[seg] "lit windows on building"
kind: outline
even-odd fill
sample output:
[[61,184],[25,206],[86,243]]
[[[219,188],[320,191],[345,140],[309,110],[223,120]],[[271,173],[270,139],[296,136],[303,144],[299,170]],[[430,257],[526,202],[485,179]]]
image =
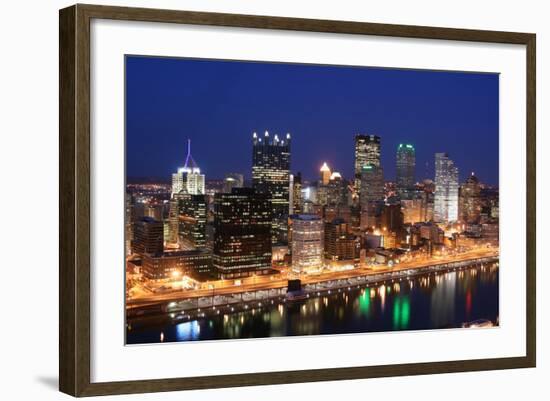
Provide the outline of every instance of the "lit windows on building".
[[206,246],[206,195],[197,195],[181,193],[175,196],[178,202],[178,232],[182,245],[187,249],[201,248]]
[[396,155],[396,180],[397,192],[401,199],[410,199],[415,185],[415,169],[416,163],[414,146],[410,144],[405,144],[401,143],[398,147]]
[[286,222],[289,210],[289,201],[291,140],[290,133],[283,139],[279,138],[276,134],[272,139],[267,130],[262,139],[254,132],[253,137],[252,174],[252,184],[254,189],[259,193],[268,195],[272,206],[272,224],[273,228],[272,233],[272,242],[286,241],[287,229]]
[[142,255],[146,253],[162,253],[164,249],[164,227],[162,222],[149,217],[144,217],[133,223],[133,234],[132,249],[133,253]]
[[292,221],[292,271],[299,272],[313,270],[317,270],[323,267],[324,251],[324,222],[319,216],[301,214],[303,215],[294,215],[290,217]]
[[450,222],[458,220],[459,187],[458,183],[459,175],[458,169],[449,157],[447,153],[435,153],[435,182],[434,205],[434,220],[437,222]]
[[379,136],[373,135],[355,135],[355,156],[354,165],[355,183],[354,181],[356,192],[361,193],[361,179],[363,167],[367,165],[373,165],[380,168],[381,141]]
[[460,214],[460,218],[463,222],[470,223],[475,223],[479,222],[482,208],[482,200],[480,195],[481,191],[480,184],[478,179],[473,172],[462,186],[461,184],[460,191],[460,200],[459,204]]
[[258,193],[252,188],[233,188],[231,193],[219,193],[215,195],[214,206],[214,227],[213,264],[220,278],[227,279],[270,273],[271,269],[272,252],[271,247],[272,209],[269,195]]

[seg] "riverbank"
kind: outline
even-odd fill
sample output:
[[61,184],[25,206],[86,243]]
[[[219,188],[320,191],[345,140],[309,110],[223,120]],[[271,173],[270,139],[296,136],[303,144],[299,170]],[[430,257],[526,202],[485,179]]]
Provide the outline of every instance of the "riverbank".
[[498,261],[490,263],[474,264],[411,275],[369,281],[361,284],[334,287],[315,290],[310,288],[308,293],[309,297],[298,302],[289,302],[282,296],[265,300],[252,300],[240,304],[212,306],[195,310],[181,311],[172,310],[128,320],[127,343],[132,344],[177,341],[252,338],[301,335],[358,333],[382,331],[460,328],[463,323],[485,318],[498,325]]
[[[182,322],[209,317],[246,311],[254,311],[272,305],[296,303],[300,301],[287,301],[286,286],[274,289],[247,291],[230,294],[188,298],[127,309],[127,324],[131,327],[163,324],[170,323],[175,324]],[[305,300],[347,291],[381,285],[388,286],[407,280],[411,280],[421,276],[429,277],[448,272],[465,270],[473,267],[478,268],[494,264],[498,265],[498,256],[494,256],[467,260],[434,264],[412,269],[397,269],[360,275],[342,279],[336,279],[304,283],[303,288],[305,295]]]

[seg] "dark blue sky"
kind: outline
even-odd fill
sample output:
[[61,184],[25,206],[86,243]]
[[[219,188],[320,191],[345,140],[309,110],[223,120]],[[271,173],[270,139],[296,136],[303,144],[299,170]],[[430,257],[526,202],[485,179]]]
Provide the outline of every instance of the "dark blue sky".
[[498,74],[486,74],[333,66],[143,57],[128,56],[126,60],[127,177],[156,177],[169,179],[171,173],[184,163],[187,138],[192,140],[192,155],[208,178],[223,178],[225,172],[242,172],[249,178],[251,171],[252,135],[254,131],[292,135],[291,168],[293,172],[301,171],[306,179],[316,179],[322,162],[326,161],[333,170],[340,171],[346,179],[352,177],[354,153],[354,134],[359,133],[377,134],[381,137],[382,162],[386,180],[393,180],[395,175],[395,154],[399,142],[414,143],[417,160],[417,179],[425,178],[427,162],[429,178],[433,178],[434,152],[448,152],[460,170],[461,181],[474,170],[482,182],[498,185]]

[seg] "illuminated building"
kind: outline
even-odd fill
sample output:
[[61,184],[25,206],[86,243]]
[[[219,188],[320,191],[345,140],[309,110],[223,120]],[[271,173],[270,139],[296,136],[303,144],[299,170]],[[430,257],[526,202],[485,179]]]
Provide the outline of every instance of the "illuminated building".
[[434,206],[434,220],[437,222],[449,222],[458,220],[458,169],[446,153],[435,153],[435,183]]
[[479,221],[481,212],[481,208],[480,187],[478,178],[472,173],[463,185],[460,186],[460,200],[459,204],[460,208],[460,218],[463,222],[470,223],[475,223]]
[[434,244],[438,244],[443,242],[443,238],[444,234],[442,230],[436,224],[432,223],[424,223],[416,226],[419,228],[420,238],[426,240],[427,240]]
[[165,237],[167,247],[172,248],[178,248],[179,222],[179,203],[176,197],[177,195],[174,194],[170,201],[169,206],[168,224],[169,226],[169,237]]
[[323,206],[327,205],[328,186],[322,184],[319,180],[316,195],[316,205]]
[[351,265],[356,267],[359,265],[360,255],[360,239],[352,233],[351,226],[342,219],[335,219],[330,222],[325,223],[324,234],[324,253],[325,259],[331,262],[346,262]]
[[133,218],[132,214],[133,208],[133,197],[130,193],[126,192],[125,195],[125,251],[126,255],[130,255],[132,251],[132,247],[131,247],[133,236]]
[[367,202],[379,201],[383,201],[385,197],[383,171],[381,167],[370,164],[363,166],[361,176],[361,181],[360,204],[365,206]]
[[434,193],[425,190],[421,193],[422,205],[423,203],[422,210],[422,217],[421,221],[425,221],[425,222],[434,220]]
[[319,216],[302,214],[300,215],[294,215],[290,217],[292,221],[292,270],[296,272],[301,272],[305,270],[316,270],[322,268],[323,264],[324,244],[324,225],[323,221]]
[[401,206],[403,214],[403,219],[404,223],[414,223],[426,221],[425,218],[425,213],[424,202],[422,198],[416,198],[412,199],[401,199]]
[[153,254],[148,253],[143,255],[142,266],[142,273],[145,278],[151,280],[158,280],[165,279],[180,280],[185,276],[189,276],[198,279],[205,279],[212,273],[212,254],[206,250],[188,250],[181,251]]
[[269,194],[259,193],[250,188],[233,188],[231,194],[221,193],[215,194],[214,207],[214,228],[213,265],[221,279],[227,279],[250,276],[256,274],[265,274],[270,272],[272,256],[271,245],[272,209]]
[[272,262],[280,263],[284,262],[289,252],[288,246],[286,245],[276,245],[272,246]]
[[401,199],[411,199],[411,192],[414,191],[415,179],[415,148],[410,144],[399,144],[396,155],[396,180],[397,192]]
[[146,253],[162,253],[164,249],[163,239],[164,232],[163,223],[150,217],[144,217],[133,223],[133,234],[132,249],[134,253],[142,255]]
[[333,220],[338,218],[344,220],[345,222],[352,223],[352,207],[345,205],[329,205],[324,208],[323,213],[323,217],[326,222],[330,222]]
[[274,243],[280,241],[285,241],[287,229],[287,219],[289,208],[290,149],[291,143],[290,134],[286,134],[286,141],[280,139],[276,134],[272,141],[267,130],[263,139],[258,137],[256,133],[253,134],[252,177],[252,184],[257,193],[268,195],[272,208],[272,240]]
[[385,249],[394,249],[399,247],[400,245],[400,237],[397,232],[393,231],[385,231],[383,237],[383,245]]
[[492,223],[486,223],[482,224],[481,229],[481,234],[484,242],[493,246],[499,246],[499,224],[494,222]]
[[303,202],[308,201],[315,203],[317,202],[317,188],[314,186],[309,186],[303,187],[302,185],[302,200]]
[[394,204],[392,205],[385,205],[382,210],[380,217],[380,225],[384,231],[393,232],[400,232],[403,228],[403,214],[401,210],[401,206],[398,204]]
[[291,190],[292,196],[292,200],[290,208],[290,214],[297,214],[302,213],[303,204],[302,193],[302,184],[301,173],[299,172],[293,176]]
[[154,204],[149,204],[145,206],[144,211],[144,216],[151,217],[155,219],[156,220],[162,221],[164,216],[164,204],[162,203],[152,203]]
[[384,188],[384,181],[382,168],[371,164],[363,166],[361,177],[361,188],[359,200],[360,204],[360,226],[363,230],[369,227],[377,225],[376,217],[379,215],[381,206],[384,202],[385,193]]
[[223,192],[227,193],[231,193],[232,188],[242,188],[244,185],[244,178],[243,174],[237,173],[229,173],[225,175],[224,183],[224,187]]
[[336,172],[333,172],[330,177],[328,184],[326,186],[327,191],[326,196],[326,205],[343,205],[346,203],[345,190],[345,183],[342,178],[340,173]]
[[172,196],[182,191],[191,194],[205,194],[205,175],[201,173],[200,169],[191,155],[191,141],[188,140],[188,150],[184,166],[179,168],[177,172],[172,175]]
[[178,202],[178,233],[183,246],[188,249],[205,247],[206,243],[206,195],[196,195],[181,193],[175,196]]
[[380,152],[381,144],[380,137],[373,135],[355,135],[355,159],[354,164],[355,182],[354,182],[357,193],[361,194],[361,183],[363,167],[369,165],[380,167]]
[[172,174],[172,187],[171,194],[172,196],[177,193],[181,192],[184,188],[184,179],[183,174],[179,173],[181,172],[177,172]]
[[316,209],[315,205],[312,201],[308,200],[305,200],[302,205],[302,213],[305,214],[315,214]]
[[329,182],[331,175],[331,171],[326,162],[324,162],[320,170],[321,181],[319,182],[323,185],[327,185]]

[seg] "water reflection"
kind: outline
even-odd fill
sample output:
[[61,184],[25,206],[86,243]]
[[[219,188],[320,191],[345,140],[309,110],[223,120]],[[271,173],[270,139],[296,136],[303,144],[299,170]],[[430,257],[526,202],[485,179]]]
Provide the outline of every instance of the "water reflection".
[[176,331],[177,341],[181,341],[198,340],[200,335],[200,327],[199,322],[195,320],[190,322],[181,323],[176,325]]
[[431,321],[434,328],[443,327],[447,326],[450,322],[454,321],[455,311],[456,283],[456,272],[451,272],[435,276],[435,284],[431,290]]
[[163,342],[211,339],[230,339],[318,334],[332,334],[400,330],[414,330],[450,327],[461,327],[462,323],[478,319],[488,319],[496,323],[498,319],[498,264],[453,272],[428,275],[417,278],[391,281],[365,288],[349,288],[328,292],[301,302],[268,301],[263,304],[255,304],[242,311],[226,311],[216,315],[173,325],[168,324],[144,328],[134,323],[127,333],[127,343],[141,343],[158,342],[162,332]]

